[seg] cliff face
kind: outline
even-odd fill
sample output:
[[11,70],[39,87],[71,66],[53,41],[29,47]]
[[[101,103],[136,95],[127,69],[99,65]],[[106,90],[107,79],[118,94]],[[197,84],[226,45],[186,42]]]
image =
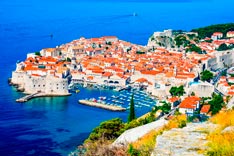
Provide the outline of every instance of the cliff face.
[[147,46],[152,47],[161,47],[170,48],[174,48],[175,46],[175,44],[173,38],[169,36],[158,36],[154,35],[149,38]]
[[214,124],[208,123],[188,123],[187,126],[181,129],[179,128],[175,128],[171,130],[167,131],[166,131],[161,135],[157,137],[156,142],[156,146],[151,156],[169,156],[167,155],[174,156],[179,156],[183,155],[190,156],[202,156],[204,151],[208,148],[207,146],[207,142],[206,138],[208,132],[214,130],[216,126]]

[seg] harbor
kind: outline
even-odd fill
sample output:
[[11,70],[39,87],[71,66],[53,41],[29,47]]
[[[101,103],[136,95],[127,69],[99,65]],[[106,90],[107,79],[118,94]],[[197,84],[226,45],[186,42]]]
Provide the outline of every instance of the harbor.
[[[130,108],[130,101],[133,94],[134,99],[134,103],[135,109],[143,111],[147,110],[149,111],[154,107],[155,107],[157,103],[157,99],[149,94],[144,90],[128,89],[119,90],[113,89],[104,89],[103,87],[91,86],[93,87],[84,88],[81,84],[77,84],[73,86],[74,91],[75,90],[81,90],[80,94],[73,94],[73,96],[77,96],[79,98],[78,101],[81,100],[90,102],[86,105],[88,105],[101,108],[99,104],[105,105],[103,109],[115,107],[120,108],[124,108],[124,110],[129,110]],[[85,94],[87,95],[81,99],[79,95],[84,93],[81,92],[86,90],[95,91],[96,93],[95,95],[89,96],[89,94]],[[91,101],[92,104],[90,104]]]

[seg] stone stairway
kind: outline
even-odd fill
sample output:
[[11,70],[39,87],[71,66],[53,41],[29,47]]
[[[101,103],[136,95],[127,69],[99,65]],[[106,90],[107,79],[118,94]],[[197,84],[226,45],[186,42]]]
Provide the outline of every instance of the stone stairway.
[[165,131],[162,135],[158,136],[157,139],[156,147],[153,152],[151,156],[203,156],[202,151],[203,151],[208,148],[207,147],[207,142],[206,137],[208,132],[215,129],[216,125],[209,123],[188,123],[187,126],[181,129],[179,128],[175,128],[169,131]]

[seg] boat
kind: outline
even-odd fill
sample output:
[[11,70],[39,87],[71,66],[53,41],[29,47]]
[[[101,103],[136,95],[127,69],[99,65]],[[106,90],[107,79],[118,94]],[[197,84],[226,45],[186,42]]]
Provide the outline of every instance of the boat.
[[106,97],[104,96],[100,96],[99,99],[102,100],[106,100]]
[[124,100],[125,99],[121,97],[120,100]]
[[117,87],[113,90],[118,92],[122,89],[120,87]]
[[120,97],[118,96],[113,95],[110,97],[117,99]]
[[72,81],[68,86],[68,89],[71,90],[73,88],[74,84]]

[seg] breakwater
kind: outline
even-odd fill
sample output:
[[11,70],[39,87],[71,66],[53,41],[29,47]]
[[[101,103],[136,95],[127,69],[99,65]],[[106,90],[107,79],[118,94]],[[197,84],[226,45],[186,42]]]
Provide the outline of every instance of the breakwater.
[[124,111],[127,109],[122,107],[116,106],[108,105],[101,103],[91,101],[85,100],[80,100],[78,101],[81,105],[82,104],[86,105],[100,108],[109,110],[114,111]]
[[37,92],[37,93],[30,94],[25,96],[15,100],[17,101],[15,102],[22,102],[20,103],[25,102],[26,102],[34,98],[43,97],[47,97],[62,96],[67,96],[72,95],[70,93],[66,94],[49,94]]

